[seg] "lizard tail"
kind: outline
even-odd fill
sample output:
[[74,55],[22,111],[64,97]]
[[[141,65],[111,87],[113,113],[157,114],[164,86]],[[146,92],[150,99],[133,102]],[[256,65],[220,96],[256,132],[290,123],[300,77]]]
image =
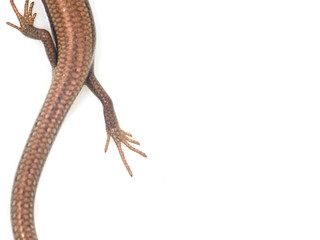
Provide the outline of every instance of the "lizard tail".
[[74,85],[65,83],[62,88],[58,81],[53,80],[53,82],[39,115],[34,125],[21,158],[16,174],[13,188],[11,206],[11,217],[14,235],[15,239],[37,240],[34,221],[34,202],[38,180],[39,180],[45,161],[62,122],[75,98],[79,92],[82,86],[80,84]]

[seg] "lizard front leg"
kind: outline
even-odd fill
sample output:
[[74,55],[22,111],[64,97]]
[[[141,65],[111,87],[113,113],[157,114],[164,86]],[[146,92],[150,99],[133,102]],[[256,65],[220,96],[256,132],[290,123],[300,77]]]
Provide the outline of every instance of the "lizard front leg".
[[41,40],[43,43],[52,68],[55,68],[57,64],[57,53],[55,45],[53,40],[50,34],[47,30],[43,29],[40,29],[33,26],[35,18],[37,14],[36,13],[32,13],[34,4],[34,2],[32,2],[29,6],[29,0],[25,1],[24,11],[24,15],[20,14],[13,0],[10,0],[11,5],[20,23],[20,27],[13,24],[9,22],[7,22],[8,25],[20,31],[21,33],[30,38],[38,40]]
[[126,146],[131,150],[143,156],[143,157],[147,157],[147,155],[141,151],[133,147],[130,143],[141,145],[138,141],[131,139],[132,135],[129,133],[122,130],[119,125],[113,106],[112,100],[105,91],[96,78],[93,72],[93,67],[89,73],[86,84],[89,88],[98,98],[101,102],[103,106],[107,135],[107,142],[105,148],[105,152],[107,151],[111,136],[112,137],[117,147],[122,160],[130,176],[133,176],[132,172],[126,160],[124,153],[122,149],[122,143]]

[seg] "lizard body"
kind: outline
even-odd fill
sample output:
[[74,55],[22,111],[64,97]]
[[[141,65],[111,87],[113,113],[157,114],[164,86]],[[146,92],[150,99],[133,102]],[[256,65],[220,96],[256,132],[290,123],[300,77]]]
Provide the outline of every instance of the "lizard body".
[[88,0],[42,0],[50,22],[53,38],[48,31],[33,26],[36,15],[33,11],[34,3],[29,4],[29,0],[25,0],[24,15],[20,14],[15,5],[13,0],[10,0],[13,9],[20,23],[20,27],[8,22],[7,24],[17,29],[28,37],[42,41],[53,70],[52,83],[42,108],[35,123],[24,150],[15,177],[11,202],[11,217],[14,236],[15,240],[37,240],[34,222],[34,201],[37,185],[45,162],[59,128],[70,107],[83,86],[87,85],[102,103],[106,122],[107,140],[105,150],[106,152],[111,136],[116,144],[123,162],[132,177],[132,173],[127,163],[121,147],[122,143],[132,150],[146,157],[144,153],[133,147],[130,143],[140,144],[136,141],[131,139],[131,135],[120,128],[114,111],[112,101],[95,77],[93,69],[93,64],[95,44],[95,26],[90,6]]

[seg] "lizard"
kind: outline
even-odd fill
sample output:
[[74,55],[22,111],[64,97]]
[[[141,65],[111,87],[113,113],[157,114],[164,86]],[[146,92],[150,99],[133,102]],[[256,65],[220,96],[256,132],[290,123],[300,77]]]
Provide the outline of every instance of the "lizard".
[[141,144],[137,141],[132,139],[132,135],[120,128],[111,99],[98,81],[94,73],[94,56],[96,37],[95,25],[90,5],[88,0],[42,0],[51,26],[51,33],[45,29],[35,28],[34,23],[37,14],[33,12],[34,2],[25,1],[23,15],[19,12],[13,0],[9,0],[21,26],[8,22],[8,25],[18,30],[27,37],[42,41],[52,69],[52,82],[43,105],[30,134],[20,160],[14,181],[11,199],[11,221],[15,240],[37,240],[34,218],[34,203],[37,186],[41,173],[49,152],[59,129],[68,111],[84,84],[95,94],[102,104],[106,127],[107,137],[105,148],[106,153],[111,138],[113,139],[118,149],[121,159],[131,177],[132,172],[127,162],[122,147],[122,143],[133,151],[147,158],[145,153],[135,148],[131,144]]

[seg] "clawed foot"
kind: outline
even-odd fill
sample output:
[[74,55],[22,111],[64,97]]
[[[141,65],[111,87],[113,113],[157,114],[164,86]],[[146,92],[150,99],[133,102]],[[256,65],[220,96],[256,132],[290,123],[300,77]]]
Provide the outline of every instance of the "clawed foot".
[[131,177],[133,176],[132,172],[127,162],[124,154],[122,149],[121,142],[125,145],[131,150],[143,156],[143,157],[147,157],[147,155],[141,151],[133,147],[130,143],[137,144],[135,145],[139,145],[141,144],[137,141],[130,138],[133,136],[129,133],[122,130],[118,127],[119,128],[114,128],[107,130],[108,138],[107,136],[107,141],[105,149],[105,152],[107,152],[111,136],[115,142],[122,160],[127,170]]
[[31,3],[29,7],[29,0],[26,0],[24,8],[24,15],[20,14],[13,0],[10,0],[11,5],[20,23],[20,27],[16,26],[16,25],[9,22],[7,22],[8,25],[18,30],[24,34],[28,36],[29,36],[29,30],[31,26],[33,29],[33,24],[36,16],[37,14],[36,13],[32,13],[34,5],[34,2]]

